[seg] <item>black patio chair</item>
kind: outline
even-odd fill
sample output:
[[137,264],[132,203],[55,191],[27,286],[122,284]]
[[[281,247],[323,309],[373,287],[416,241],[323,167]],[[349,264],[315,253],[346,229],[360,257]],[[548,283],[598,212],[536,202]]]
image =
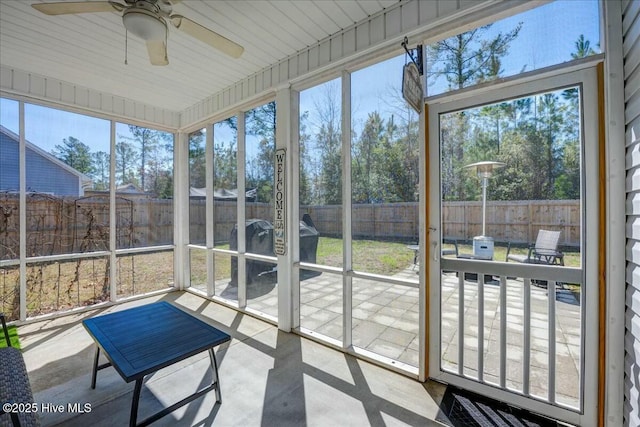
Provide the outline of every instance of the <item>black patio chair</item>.
[[[40,426],[39,418],[36,411],[28,412],[23,410],[24,407],[33,408],[35,404],[26,368],[22,354],[19,349],[12,347],[4,314],[0,312],[0,320],[7,346],[8,347],[0,348],[0,402],[9,404],[22,405],[20,413],[16,410],[9,413],[10,418],[14,427],[27,426]],[[0,410],[0,417],[6,413],[3,406]],[[1,419],[0,424],[4,425]]]

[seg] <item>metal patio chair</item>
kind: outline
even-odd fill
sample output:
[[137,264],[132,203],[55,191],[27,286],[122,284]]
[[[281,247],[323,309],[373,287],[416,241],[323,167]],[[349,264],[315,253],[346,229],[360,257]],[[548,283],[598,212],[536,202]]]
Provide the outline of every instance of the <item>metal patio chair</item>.
[[[453,255],[458,258],[458,246],[457,239],[448,239],[444,238],[442,244],[449,244],[454,247],[441,250],[441,256],[449,256]],[[414,251],[413,265],[412,270],[416,267],[418,263],[419,253],[419,244],[412,244],[407,246],[408,249]]]
[[508,244],[506,256],[506,262],[513,261],[524,263],[558,265],[564,265],[564,254],[558,250],[560,231],[555,231],[539,229],[535,244],[529,246],[527,255],[510,254],[511,247],[511,243]]

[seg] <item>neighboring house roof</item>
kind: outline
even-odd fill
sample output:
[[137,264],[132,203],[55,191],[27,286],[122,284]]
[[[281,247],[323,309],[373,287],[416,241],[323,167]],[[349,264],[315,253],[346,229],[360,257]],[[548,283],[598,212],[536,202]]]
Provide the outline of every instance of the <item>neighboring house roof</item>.
[[[40,148],[36,145],[25,139],[25,147],[43,157],[52,163],[55,164],[61,168],[78,177],[81,183],[81,188],[87,188],[92,184],[92,179],[88,176],[80,172],[59,159],[53,155]],[[0,125],[0,133],[4,134],[9,138],[19,143],[19,135]]]
[[[236,189],[214,189],[214,200],[227,200],[232,201],[237,200],[238,190]],[[202,188],[190,187],[190,198],[206,198],[206,188]],[[246,199],[251,201],[255,201],[257,194],[257,189],[251,189],[246,191],[245,195]]]
[[124,184],[117,187],[116,188],[116,193],[140,194],[146,194],[144,191],[134,184],[130,183],[126,184]]
[[[151,193],[145,192],[136,185],[130,183],[128,184],[124,184],[116,187],[116,195],[121,197],[132,198],[134,197],[139,198],[143,196],[146,197],[150,197],[154,196]],[[107,190],[87,190],[85,193],[86,196],[108,196],[110,192],[107,188]]]

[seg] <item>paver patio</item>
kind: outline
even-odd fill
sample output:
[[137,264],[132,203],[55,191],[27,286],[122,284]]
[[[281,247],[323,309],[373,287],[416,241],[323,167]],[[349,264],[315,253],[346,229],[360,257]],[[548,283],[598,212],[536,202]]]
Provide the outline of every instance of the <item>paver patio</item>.
[[[419,353],[418,333],[419,317],[419,284],[394,284],[353,277],[352,287],[353,345],[414,367],[418,367]],[[576,407],[579,403],[581,344],[581,310],[579,296],[567,289],[558,287],[556,291],[556,385],[556,399],[563,404]],[[300,292],[300,328],[340,341],[343,335],[342,314],[342,276],[328,273],[302,280]],[[531,285],[531,319],[530,394],[545,399],[548,392],[548,289]],[[524,335],[523,280],[509,278],[507,282],[507,338],[506,385],[516,391],[522,391]],[[458,278],[454,272],[442,274],[441,303],[441,361],[443,369],[458,372]],[[500,368],[500,290],[499,281],[484,284],[484,363],[483,378],[485,382],[498,384]],[[474,281],[464,280],[464,375],[477,379],[478,343],[478,284]],[[277,285],[251,284],[248,289],[247,307],[277,317]],[[237,286],[216,282],[216,289],[223,289],[222,296],[231,300],[237,300]],[[394,277],[417,282],[417,270],[409,266]]]

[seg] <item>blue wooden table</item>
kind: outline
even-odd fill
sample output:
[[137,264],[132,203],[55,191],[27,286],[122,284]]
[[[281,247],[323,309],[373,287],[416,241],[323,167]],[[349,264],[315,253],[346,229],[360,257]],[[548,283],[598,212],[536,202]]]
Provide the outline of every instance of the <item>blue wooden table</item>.
[[[93,367],[91,388],[95,389],[97,371],[112,365],[126,382],[135,381],[130,420],[130,426],[145,426],[153,422],[210,391],[215,389],[217,402],[221,402],[217,363],[213,348],[231,339],[229,335],[166,302],[158,302],[84,320],[83,325],[97,344]],[[213,376],[212,383],[206,387],[138,423],[137,417],[139,398],[145,376],[204,351],[209,352]],[[104,352],[109,362],[99,366],[98,362],[100,351]]]

